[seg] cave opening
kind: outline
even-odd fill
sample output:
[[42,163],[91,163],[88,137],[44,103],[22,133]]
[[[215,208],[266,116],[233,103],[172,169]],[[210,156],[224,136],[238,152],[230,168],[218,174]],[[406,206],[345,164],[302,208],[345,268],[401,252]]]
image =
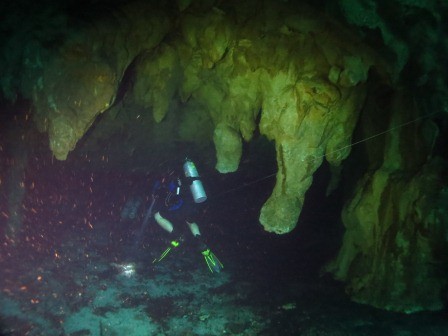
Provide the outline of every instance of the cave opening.
[[210,218],[221,227],[222,236],[214,237],[212,231],[209,238],[225,251],[230,249],[234,252],[230,256],[241,269],[241,276],[254,278],[268,275],[281,277],[287,274],[291,276],[305,273],[307,277],[317,279],[323,266],[334,257],[341,243],[343,229],[340,217],[342,205],[342,188],[340,187],[327,196],[326,191],[331,178],[331,172],[328,163],[324,162],[314,175],[313,184],[307,192],[303,209],[295,229],[288,234],[278,235],[266,232],[258,222],[259,210],[271,193],[275,182],[277,167],[274,144],[263,137],[259,137],[246,144],[238,172],[218,176],[219,182],[212,186],[214,191],[218,191],[216,201],[211,195],[210,202]]

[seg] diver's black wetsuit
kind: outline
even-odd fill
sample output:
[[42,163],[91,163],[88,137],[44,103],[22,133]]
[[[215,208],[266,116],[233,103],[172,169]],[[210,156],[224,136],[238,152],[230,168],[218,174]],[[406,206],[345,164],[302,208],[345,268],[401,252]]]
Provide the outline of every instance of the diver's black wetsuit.
[[[152,211],[152,214],[159,212],[161,216],[173,223],[174,228],[173,232],[176,237],[184,237],[187,231],[189,231],[186,222],[195,222],[198,220],[198,216],[203,205],[195,203],[190,192],[188,182],[184,177],[182,180],[181,175],[173,174],[171,175],[160,178],[154,185],[152,195],[155,199]],[[179,186],[179,194],[177,194],[177,189]]]
[[[188,186],[179,177],[175,176],[170,179],[163,178],[157,181],[156,182],[154,187],[152,196],[155,200],[152,213],[154,214],[158,212],[164,217],[176,223],[180,219],[190,221],[194,221],[195,213],[197,213],[196,207],[190,195],[187,194],[188,190]],[[179,186],[179,194],[175,194]],[[180,185],[178,185],[178,181],[180,181]]]
[[[167,248],[158,258],[154,259],[153,263],[157,263],[163,260],[170,252],[173,248],[177,248],[182,242],[186,241],[185,237],[191,235],[195,239],[187,239],[202,254],[209,270],[213,273],[219,273],[223,267],[222,263],[218,259],[202,239],[198,224],[196,223],[198,215],[201,211],[202,203],[194,203],[193,195],[198,199],[197,195],[198,185],[195,180],[195,173],[188,174],[187,170],[196,169],[191,161],[186,161],[186,164],[191,164],[192,166],[187,166],[185,175],[177,174],[173,171],[156,181],[152,190],[151,205],[147,212],[144,223],[150,215],[153,215],[155,221],[160,227],[171,235]],[[203,188],[204,198],[200,202],[204,202],[206,198]],[[189,191],[191,185],[194,192]],[[183,179],[182,176],[190,176]],[[186,234],[186,230],[191,232]],[[199,187],[202,188],[202,183]]]

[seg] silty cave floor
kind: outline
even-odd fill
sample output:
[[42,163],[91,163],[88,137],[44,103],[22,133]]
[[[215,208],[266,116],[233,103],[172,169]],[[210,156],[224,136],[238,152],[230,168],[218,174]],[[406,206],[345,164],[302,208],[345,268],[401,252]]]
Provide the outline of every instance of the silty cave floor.
[[[273,181],[268,179],[230,193],[232,186],[245,186],[243,181],[260,179],[253,172],[226,176],[220,181],[207,180],[211,202],[204,210],[200,222],[203,236],[226,268],[219,274],[211,274],[199,253],[187,243],[155,266],[152,262],[166,247],[166,237],[154,223],[150,223],[141,246],[136,253],[130,253],[135,236],[141,225],[144,207],[134,222],[120,220],[120,211],[128,198],[134,196],[147,196],[146,176],[121,171],[104,173],[74,166],[69,163],[34,158],[30,160],[24,184],[27,190],[23,203],[23,218],[22,243],[15,247],[2,245],[0,264],[2,270],[0,302],[1,330],[3,335],[211,335],[361,335],[385,335],[408,336],[448,335],[448,312],[426,312],[409,315],[389,312],[350,302],[342,286],[326,275],[320,275],[321,268],[337,252],[341,231],[331,200],[323,201],[319,177],[307,196],[307,202],[297,228],[290,235],[278,236],[264,232],[257,220],[259,209],[269,195]],[[117,265],[133,262],[136,273],[129,277],[125,276]],[[1,211],[7,214],[7,195],[1,195]]]
[[[228,267],[218,275],[211,275],[200,258],[194,258],[188,253],[176,252],[154,268],[149,262],[136,261],[136,275],[128,277],[112,266],[108,256],[98,252],[99,248],[94,244],[86,246],[75,238],[62,244],[59,252],[66,259],[48,258],[22,261],[13,265],[3,262],[2,294],[0,300],[3,334],[8,335],[401,335],[446,335],[448,331],[447,313],[424,313],[409,315],[386,312],[349,302],[340,287],[329,279],[307,277],[299,273],[307,268],[294,261],[289,266],[297,269],[296,276],[289,270],[282,275],[280,267],[274,265],[286,261],[272,260],[267,256],[258,259],[253,257],[237,260],[229,253],[222,253],[221,257]],[[250,262],[251,267],[247,267],[244,262]]]

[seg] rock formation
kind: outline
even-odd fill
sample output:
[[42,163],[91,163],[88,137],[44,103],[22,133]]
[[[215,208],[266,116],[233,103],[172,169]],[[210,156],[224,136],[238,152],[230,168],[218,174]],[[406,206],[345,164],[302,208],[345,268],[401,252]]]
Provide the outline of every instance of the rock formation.
[[[409,121],[409,117],[419,118],[418,110],[411,96],[402,92],[396,92],[389,108],[396,112],[391,116],[387,116],[388,128],[394,130],[387,133],[384,140],[372,141],[367,147],[369,169],[357,183],[353,194],[344,207],[342,217],[346,229],[342,247],[336,260],[328,265],[328,270],[334,273],[336,278],[347,282],[350,294],[356,301],[392,310],[410,312],[442,309],[444,302],[441,294],[446,286],[445,274],[434,271],[443,264],[448,252],[446,241],[447,233],[446,221],[447,215],[446,202],[448,190],[444,179],[448,166],[448,162],[432,155],[434,148],[435,125],[430,120],[424,120],[402,128],[395,128]],[[362,121],[365,136],[376,134],[372,127],[372,115],[381,116],[381,112],[375,113],[375,103],[371,102],[369,114]]]
[[388,70],[375,53],[339,24],[325,16],[320,16],[305,6],[292,11],[286,6],[265,3],[259,14],[248,13],[243,5],[226,8],[210,7],[201,12],[189,8],[178,12],[176,21],[165,7],[155,10],[145,2],[135,2],[122,8],[117,20],[100,20],[67,39],[42,66],[41,75],[35,78],[32,98],[36,107],[35,120],[40,130],[48,132],[51,148],[57,159],[65,159],[92,124],[97,116],[109,108],[114,102],[121,79],[126,71],[136,71],[131,93],[135,103],[151,111],[156,122],[162,122],[174,100],[180,100],[185,111],[192,105],[201,107],[202,118],[210,118],[214,125],[213,139],[217,155],[217,169],[223,173],[236,171],[241,157],[243,141],[250,141],[256,129],[276,143],[278,167],[277,182],[272,195],[261,210],[260,221],[267,231],[289,233],[296,225],[306,192],[312,182],[312,176],[325,157],[333,165],[337,165],[348,156],[351,136],[366,93],[365,85],[370,67],[377,67],[377,72],[384,73]]
[[[288,233],[296,227],[307,190],[312,183],[314,173],[325,160],[340,172],[342,162],[350,155],[354,127],[364,127],[363,139],[421,117],[422,113],[418,106],[410,104],[409,94],[401,94],[400,75],[411,56],[411,50],[380,17],[376,6],[368,1],[341,1],[341,11],[349,23],[364,28],[379,29],[386,49],[392,50],[393,58],[381,56],[368,42],[333,18],[304,4],[294,5],[288,2],[194,1],[162,2],[135,1],[114,9],[97,18],[81,21],[78,30],[67,32],[59,43],[33,42],[23,55],[23,75],[19,87],[22,95],[32,100],[35,108],[34,119],[39,130],[48,133],[50,148],[57,159],[64,160],[101,114],[113,111],[115,115],[121,114],[120,103],[131,102],[140,108],[145,118],[150,113],[155,123],[164,123],[171,114],[177,131],[184,139],[214,142],[217,158],[216,169],[222,173],[237,171],[241,158],[243,143],[251,140],[256,132],[275,142],[278,168],[274,190],[262,208],[259,219],[265,230],[279,234]],[[329,268],[340,279],[347,282],[354,300],[393,310],[410,311],[441,308],[441,292],[447,281],[431,272],[435,254],[446,249],[446,215],[440,202],[447,195],[442,176],[446,168],[444,161],[433,154],[438,128],[436,124],[423,120],[388,134],[379,146],[364,146],[369,169],[357,183],[343,211],[343,221],[347,230],[339,256]],[[385,107],[378,107],[372,99],[375,88],[387,86],[394,97]],[[428,74],[438,69],[426,65],[418,85],[426,85]],[[2,85],[5,96],[12,96],[10,82],[5,80]],[[205,125],[212,125],[210,130],[198,130]],[[434,9],[414,6],[424,12]],[[378,120],[375,114],[391,118]],[[152,134],[145,134],[148,142]]]

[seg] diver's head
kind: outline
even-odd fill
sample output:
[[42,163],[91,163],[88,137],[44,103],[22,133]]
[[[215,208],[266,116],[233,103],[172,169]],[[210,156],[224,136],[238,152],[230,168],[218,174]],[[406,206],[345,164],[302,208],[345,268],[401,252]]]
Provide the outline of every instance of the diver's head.
[[160,173],[160,178],[162,183],[170,183],[171,181],[175,181],[179,178],[181,177],[182,171],[178,169],[174,166],[168,166],[170,167],[165,167]]
[[176,177],[181,177],[183,174],[183,169],[182,167],[184,160],[174,159],[166,161],[165,161],[159,164],[158,172],[162,177],[168,179],[168,180],[178,178]]

